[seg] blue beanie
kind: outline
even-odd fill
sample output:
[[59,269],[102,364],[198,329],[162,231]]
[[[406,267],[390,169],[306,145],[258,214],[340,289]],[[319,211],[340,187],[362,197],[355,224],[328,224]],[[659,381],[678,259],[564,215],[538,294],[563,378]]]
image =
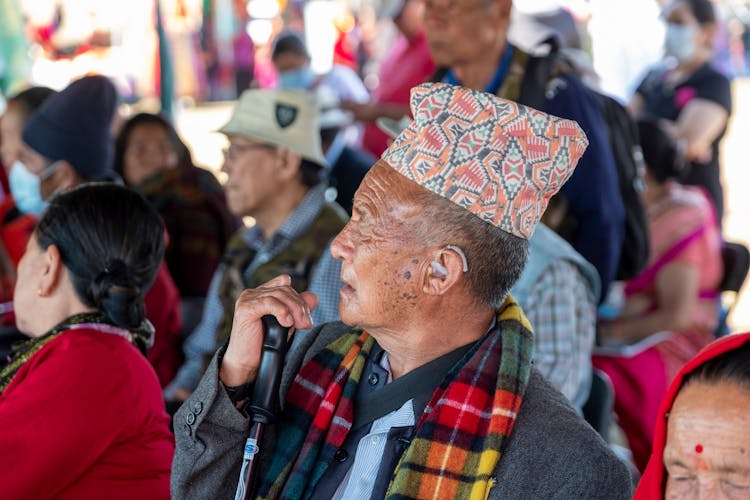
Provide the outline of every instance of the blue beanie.
[[50,161],[66,160],[84,180],[105,180],[113,177],[113,141],[110,130],[117,103],[117,92],[108,78],[101,76],[87,76],[74,82],[57,94],[49,98],[30,117],[22,133],[22,138],[27,145]]

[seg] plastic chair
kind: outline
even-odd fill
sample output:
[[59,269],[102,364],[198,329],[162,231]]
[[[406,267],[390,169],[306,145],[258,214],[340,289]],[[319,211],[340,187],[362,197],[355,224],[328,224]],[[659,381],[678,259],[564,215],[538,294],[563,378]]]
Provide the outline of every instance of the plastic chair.
[[597,369],[593,369],[591,391],[588,399],[582,409],[584,418],[600,435],[605,441],[609,442],[609,433],[610,427],[613,421],[614,409],[614,388],[608,376],[602,371]]
[[724,269],[723,277],[719,287],[721,294],[721,308],[719,324],[717,328],[716,335],[718,337],[726,335],[729,331],[726,321],[729,314],[736,303],[740,291],[747,277],[750,266],[750,252],[744,244],[724,241],[722,247],[722,258]]

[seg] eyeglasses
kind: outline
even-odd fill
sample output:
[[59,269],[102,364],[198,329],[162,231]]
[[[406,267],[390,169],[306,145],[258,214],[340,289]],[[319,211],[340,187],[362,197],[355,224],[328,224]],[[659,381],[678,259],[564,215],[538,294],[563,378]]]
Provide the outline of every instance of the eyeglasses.
[[233,160],[237,158],[239,154],[245,151],[256,149],[276,150],[277,148],[275,145],[263,143],[258,143],[256,144],[232,144],[228,147],[223,149],[222,153],[225,160]]

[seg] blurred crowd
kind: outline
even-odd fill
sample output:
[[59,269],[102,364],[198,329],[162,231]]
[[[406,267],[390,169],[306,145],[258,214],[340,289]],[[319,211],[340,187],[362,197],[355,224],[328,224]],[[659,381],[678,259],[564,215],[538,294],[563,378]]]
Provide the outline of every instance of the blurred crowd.
[[[243,315],[243,289],[263,289],[285,274],[292,289],[316,295],[316,304],[304,306],[311,324],[294,332],[288,352],[306,352],[318,331],[310,327],[340,320],[350,282],[341,266],[358,256],[376,271],[389,256],[382,242],[389,222],[373,215],[377,195],[364,196],[366,179],[379,179],[375,165],[407,160],[399,142],[426,114],[447,104],[438,98],[419,109],[414,88],[425,82],[441,83],[520,103],[541,112],[529,128],[544,128],[547,114],[577,122],[589,144],[567,181],[543,200],[550,202],[528,242],[528,258],[505,289],[518,302],[533,333],[532,365],[565,399],[565,406],[598,432],[597,443],[613,453],[612,480],[598,486],[607,498],[649,497],[726,489],[741,498],[750,493],[750,457],[737,451],[749,438],[738,417],[750,407],[750,374],[747,336],[730,334],[723,292],[738,292],[747,273],[748,249],[722,238],[724,203],[719,147],[734,111],[729,77],[715,45],[719,31],[745,37],[742,22],[720,23],[719,11],[729,9],[741,19],[738,5],[701,0],[675,0],[658,4],[663,41],[648,50],[659,56],[618,83],[629,95],[611,95],[594,62],[588,25],[594,7],[571,2],[565,7],[527,9],[508,0],[382,0],[336,18],[330,63],[321,67],[314,45],[316,29],[303,1],[282,5],[265,38],[249,29],[251,17],[244,1],[230,4],[229,18],[237,27],[228,47],[216,46],[220,2],[205,2],[195,39],[173,43],[172,61],[161,58],[160,79],[170,63],[178,96],[236,100],[230,120],[218,131],[227,138],[221,170],[224,182],[196,163],[167,112],[125,114],[121,103],[137,98],[137,85],[100,75],[80,77],[59,89],[19,84],[7,96],[0,131],[0,457],[14,450],[13,467],[0,467],[0,484],[10,485],[10,499],[110,491],[130,480],[129,496],[167,497],[175,443],[168,428],[178,435],[171,495],[190,498],[190,485],[214,474],[192,471],[181,461],[195,451],[185,443],[219,407],[199,389],[218,376],[238,410],[247,399],[247,383],[229,384],[223,373],[229,358]],[[469,98],[443,111],[444,128],[426,125],[415,134],[425,147],[409,159],[416,180],[457,163],[482,196],[455,202],[472,212],[489,198],[507,196],[508,224],[524,226],[533,197],[523,181],[552,182],[558,173],[536,180],[532,166],[544,161],[545,138],[515,150],[510,140],[496,160],[486,126],[475,125]],[[350,461],[323,474],[315,494],[345,498],[352,493]],[[114,328],[141,350],[150,367],[90,338]],[[406,292],[380,311],[360,304],[361,313],[388,317],[411,300]],[[729,60],[735,73],[745,67],[743,43],[729,40]],[[33,485],[41,447],[49,451],[49,481]],[[449,213],[423,210],[438,235]],[[475,256],[449,244],[466,271],[476,265]],[[34,36],[52,51],[54,35],[37,29]],[[490,188],[484,165],[495,165],[499,186]],[[373,497],[391,487],[373,472]],[[503,270],[512,258],[501,257],[480,265]],[[435,261],[437,276],[451,276],[450,262]],[[441,157],[441,143],[453,141],[461,145]],[[115,368],[133,374],[128,380],[112,380]],[[631,475],[623,487],[613,462]],[[570,461],[594,460],[583,448]],[[369,369],[369,385],[379,387],[378,372]],[[195,5],[179,2],[186,21]],[[118,476],[118,465],[141,479]],[[122,425],[140,436],[124,440]],[[48,426],[48,410],[63,416]],[[555,489],[524,490],[533,497]],[[380,286],[400,277],[379,276]],[[118,205],[139,208],[124,215]],[[74,330],[81,339],[62,342]],[[363,461],[356,444],[348,452]],[[381,372],[382,384],[397,377]],[[570,153],[552,161],[570,163]],[[728,468],[720,457],[736,459]],[[85,376],[72,374],[86,364]]]

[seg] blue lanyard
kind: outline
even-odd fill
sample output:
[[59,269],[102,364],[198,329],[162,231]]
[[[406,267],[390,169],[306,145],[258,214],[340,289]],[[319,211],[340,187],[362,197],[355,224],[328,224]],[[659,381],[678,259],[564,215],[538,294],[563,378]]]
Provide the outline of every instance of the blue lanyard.
[[[506,74],[511,62],[514,50],[512,45],[508,44],[499,66],[496,72],[490,82],[485,88],[484,91],[490,93],[494,93],[500,86]],[[461,85],[452,69],[449,69],[443,78],[443,82],[455,85]]]

